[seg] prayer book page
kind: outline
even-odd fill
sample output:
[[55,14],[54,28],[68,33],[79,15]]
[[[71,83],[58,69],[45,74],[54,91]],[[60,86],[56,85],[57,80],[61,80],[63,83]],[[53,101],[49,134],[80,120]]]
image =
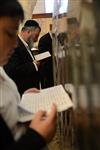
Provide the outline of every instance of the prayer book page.
[[69,96],[65,90],[62,85],[58,85],[56,86],[40,90],[40,92],[38,93],[29,93],[23,94],[22,99],[19,104],[19,107],[23,109],[28,112],[33,114],[39,111],[40,110],[44,110],[48,112],[49,112],[53,103],[55,103],[57,107],[57,111],[60,112],[66,110],[71,107],[73,106],[73,104]]
[[52,55],[48,52],[50,51],[46,51],[46,52],[38,54],[34,56],[37,61],[39,61],[43,59],[45,59],[51,56]]

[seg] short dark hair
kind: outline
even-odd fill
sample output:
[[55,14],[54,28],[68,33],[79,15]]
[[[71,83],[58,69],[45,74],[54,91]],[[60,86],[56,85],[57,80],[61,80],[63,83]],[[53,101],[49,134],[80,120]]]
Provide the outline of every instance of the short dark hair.
[[38,28],[39,28],[41,32],[41,26],[40,28],[39,23],[34,20],[27,20],[22,28],[21,32],[22,31],[32,30]]
[[22,21],[24,19],[24,15],[23,8],[22,7],[18,1],[19,0],[0,0],[0,17],[6,16],[13,17],[19,17]]
[[27,20],[24,25],[24,27],[39,27],[40,29],[39,23],[37,21],[33,20]]

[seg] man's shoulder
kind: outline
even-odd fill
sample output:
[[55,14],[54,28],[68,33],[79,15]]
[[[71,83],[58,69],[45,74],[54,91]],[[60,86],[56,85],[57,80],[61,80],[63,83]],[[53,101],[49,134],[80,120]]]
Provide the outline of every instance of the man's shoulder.
[[20,53],[25,50],[26,52],[26,48],[22,41],[18,38],[18,44],[16,48],[15,49],[15,53],[20,52]]
[[51,37],[50,36],[49,32],[45,34],[39,39],[46,39],[47,37]]

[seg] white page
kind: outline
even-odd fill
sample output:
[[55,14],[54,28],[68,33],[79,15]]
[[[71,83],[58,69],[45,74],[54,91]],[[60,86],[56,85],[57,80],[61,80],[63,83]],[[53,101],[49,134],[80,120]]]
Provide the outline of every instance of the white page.
[[30,51],[40,51],[36,48],[34,47],[30,49],[32,50]]
[[49,88],[41,90],[40,93],[27,93],[22,96],[22,99],[19,105],[21,108],[31,113],[35,113],[40,110],[47,110],[45,111],[49,112],[53,103],[55,103],[57,107],[57,111],[60,112],[66,110],[71,107],[73,106],[73,104],[70,98],[64,89],[62,85],[57,85],[59,86],[56,86]]
[[29,113],[29,112],[19,107],[18,106],[19,117],[18,121],[20,122],[24,122],[29,121],[33,119],[34,115],[33,113]]
[[50,57],[52,55],[48,52],[50,51],[46,51],[46,52],[38,54],[34,56],[37,61],[39,61],[46,58]]

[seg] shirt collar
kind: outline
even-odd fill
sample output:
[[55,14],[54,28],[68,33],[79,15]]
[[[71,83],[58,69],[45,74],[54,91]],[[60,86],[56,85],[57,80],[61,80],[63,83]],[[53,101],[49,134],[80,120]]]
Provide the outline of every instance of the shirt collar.
[[0,79],[1,83],[3,81],[5,81],[4,74],[3,66],[2,68],[0,65]]
[[28,48],[29,47],[25,40],[18,34],[18,36],[25,46],[26,47]]

